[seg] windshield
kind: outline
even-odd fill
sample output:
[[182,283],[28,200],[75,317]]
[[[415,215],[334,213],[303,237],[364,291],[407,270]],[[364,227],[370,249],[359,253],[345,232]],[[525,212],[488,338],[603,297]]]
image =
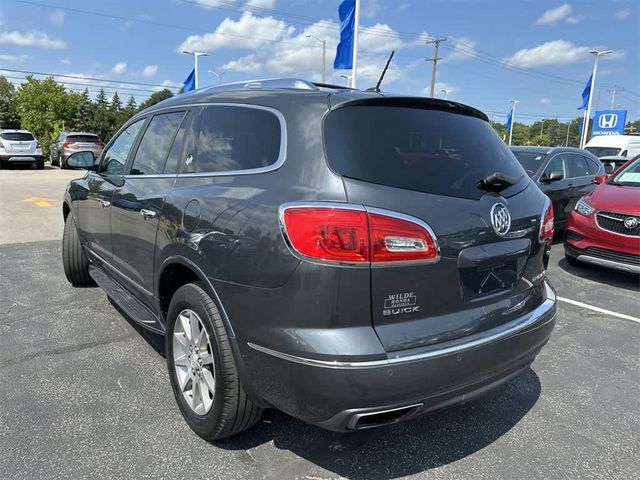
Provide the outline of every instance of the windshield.
[[485,194],[480,184],[482,179],[495,173],[500,173],[510,180],[509,185],[518,183],[528,177],[509,149],[487,122],[479,118],[446,110],[407,107],[358,105],[339,108],[328,115],[324,123],[325,143],[328,163],[333,170],[342,175],[359,180],[399,188],[455,197],[478,199]]
[[513,151],[514,155],[529,176],[533,176],[541,167],[545,157],[545,155],[540,153],[519,151]]
[[620,185],[630,186],[634,186],[636,187],[640,186],[640,156],[638,158],[621,171],[611,179],[609,183]]
[[585,147],[585,151],[586,150],[600,158],[600,157],[611,156],[618,156],[621,150],[620,148],[612,147]]
[[34,139],[33,135],[29,133],[21,132],[7,132],[0,134],[0,136],[3,140],[12,141],[33,141]]

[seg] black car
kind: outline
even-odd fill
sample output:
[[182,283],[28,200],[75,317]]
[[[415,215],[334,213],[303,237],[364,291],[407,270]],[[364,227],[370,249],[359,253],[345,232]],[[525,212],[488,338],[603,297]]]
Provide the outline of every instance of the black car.
[[584,150],[570,147],[541,147],[515,146],[510,149],[528,174],[551,200],[553,204],[556,230],[563,230],[570,214],[581,197],[590,193],[595,188],[594,177],[605,173],[604,166],[596,156]]
[[[136,323],[165,336],[169,376],[180,411],[193,430],[206,439],[219,439],[252,427],[264,408],[273,407],[329,430],[350,431],[397,422],[478,396],[527,369],[549,337],[555,322],[556,296],[545,275],[553,229],[553,207],[490,126],[486,114],[468,106],[445,100],[392,96],[283,79],[221,86],[178,95],[137,114],[114,136],[91,171],[70,183],[64,197],[63,265],[68,280],[75,285],[98,284]],[[67,160],[71,167],[81,164],[73,154]]]

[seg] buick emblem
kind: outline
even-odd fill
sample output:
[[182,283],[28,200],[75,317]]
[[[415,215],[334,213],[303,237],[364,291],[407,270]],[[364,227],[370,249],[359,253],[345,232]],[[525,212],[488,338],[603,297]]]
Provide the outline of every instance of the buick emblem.
[[631,230],[637,227],[639,223],[639,222],[638,218],[634,217],[628,217],[624,219],[624,225],[627,229]]
[[494,231],[497,235],[502,237],[507,234],[510,228],[511,220],[510,214],[506,206],[500,203],[495,203],[491,209],[491,223]]

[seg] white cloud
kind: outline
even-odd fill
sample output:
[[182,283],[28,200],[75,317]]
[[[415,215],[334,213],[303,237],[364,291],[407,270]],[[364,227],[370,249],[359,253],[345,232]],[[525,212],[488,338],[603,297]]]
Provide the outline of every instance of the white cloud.
[[121,75],[125,73],[127,69],[127,63],[125,62],[119,62],[114,66],[112,70],[113,74],[117,75]]
[[551,25],[555,24],[569,16],[572,11],[571,5],[565,3],[560,6],[556,8],[547,10],[537,19],[535,23],[539,25]]
[[15,55],[0,54],[0,63],[22,63],[29,59],[29,56],[25,54]]
[[552,103],[550,98],[546,97],[542,97],[540,100],[540,103],[543,104],[547,105]]
[[[514,66],[528,68],[549,65],[564,65],[578,62],[586,60],[592,57],[587,53],[594,47],[588,46],[579,46],[564,40],[553,40],[534,47],[520,50],[511,56],[503,60],[509,64]],[[604,58],[613,59],[618,59],[624,57],[624,52],[617,52]]]
[[[403,45],[398,33],[388,25],[378,23],[370,27],[366,27],[361,29],[359,37],[359,50],[364,52],[385,53],[390,53],[392,50],[401,48]],[[338,28],[337,23],[335,28]]]
[[158,65],[149,65],[144,68],[142,72],[142,76],[147,77],[151,77],[156,75],[158,71]]
[[566,23],[573,24],[577,24],[581,22],[584,18],[583,16],[571,16],[566,18]]
[[381,0],[362,0],[361,11],[361,17],[368,19],[372,18],[378,14],[387,5]]
[[178,51],[189,50],[212,51],[223,48],[246,49],[256,49],[271,41],[277,41],[293,32],[293,27],[289,27],[284,21],[275,19],[271,17],[258,17],[247,11],[236,21],[226,17],[214,31],[201,35],[192,35],[186,38],[178,48]]
[[67,44],[61,40],[49,37],[46,33],[38,31],[33,31],[25,33],[14,31],[6,31],[4,32],[0,32],[0,44],[8,44],[24,46],[38,47],[48,49],[63,49],[67,47]]
[[61,26],[64,22],[65,17],[65,13],[63,10],[57,9],[53,9],[49,15],[49,19],[52,24],[56,26]]
[[630,8],[624,8],[615,12],[615,17],[621,20],[623,20],[630,16],[632,12]]
[[[434,96],[437,97],[444,98],[445,94],[442,90],[446,90],[447,94],[447,98],[451,99],[450,98],[452,94],[459,92],[459,88],[455,86],[449,84],[445,82],[436,81],[434,88]],[[430,85],[422,89],[420,93],[423,96],[430,96]]]
[[249,7],[262,8],[272,9],[275,5],[275,0],[248,0],[245,4],[245,6]]

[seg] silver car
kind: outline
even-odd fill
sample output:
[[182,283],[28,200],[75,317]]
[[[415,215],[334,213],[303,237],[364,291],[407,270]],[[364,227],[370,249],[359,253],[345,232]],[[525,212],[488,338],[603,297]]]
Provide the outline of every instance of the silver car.
[[23,164],[30,164],[34,165],[39,169],[44,169],[44,159],[40,145],[31,132],[24,130],[10,130],[0,130],[0,168],[6,168],[10,165]]
[[61,132],[55,142],[50,145],[50,156],[51,164],[63,168],[67,168],[66,159],[72,154],[79,151],[91,151],[96,159],[103,150],[104,145],[99,136],[95,134],[86,132]]

